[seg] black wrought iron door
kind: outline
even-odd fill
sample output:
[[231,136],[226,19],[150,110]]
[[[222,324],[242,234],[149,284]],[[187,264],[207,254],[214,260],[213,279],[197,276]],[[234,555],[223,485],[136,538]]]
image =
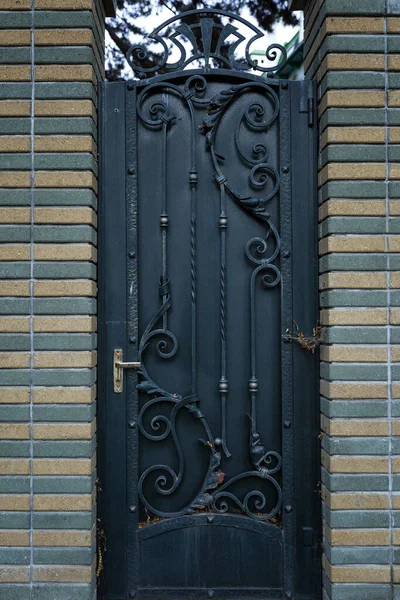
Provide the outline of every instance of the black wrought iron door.
[[[236,47],[245,37],[217,11],[194,11],[168,21],[167,33],[181,54],[171,66],[166,51],[157,66],[146,68],[146,56],[140,47],[132,48],[127,59],[140,76],[163,69],[167,74],[138,81],[105,86],[103,155],[102,256],[104,261],[103,344],[103,407],[101,413],[104,493],[102,516],[107,542],[104,594],[106,598],[318,598],[316,521],[318,517],[316,482],[317,417],[315,357],[293,343],[300,326],[309,334],[316,320],[313,162],[314,158],[312,88],[308,83],[286,82],[249,73],[249,44],[246,48],[246,61],[236,62]],[[200,70],[184,70],[189,61],[204,60]],[[181,38],[192,43],[192,53],[188,59]],[[152,38],[165,45],[159,27]],[[229,51],[226,41],[234,38]],[[224,68],[212,68],[219,61]]]

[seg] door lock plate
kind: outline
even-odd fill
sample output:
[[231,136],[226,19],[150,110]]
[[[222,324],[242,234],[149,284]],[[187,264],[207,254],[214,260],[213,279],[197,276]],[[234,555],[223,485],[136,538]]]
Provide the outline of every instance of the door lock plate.
[[123,373],[124,369],[131,369],[138,370],[141,366],[141,362],[123,362],[123,353],[122,349],[115,349],[113,353],[113,375],[114,393],[123,393]]

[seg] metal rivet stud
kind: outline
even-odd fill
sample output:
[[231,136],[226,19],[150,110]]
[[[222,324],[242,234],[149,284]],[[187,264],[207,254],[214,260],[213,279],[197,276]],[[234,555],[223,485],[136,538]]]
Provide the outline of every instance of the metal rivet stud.
[[286,173],[285,174],[289,173],[289,168],[288,166],[284,166],[283,168],[282,166],[282,173]]
[[128,83],[127,88],[129,91],[133,91],[135,88],[135,84],[133,83]]
[[114,108],[114,113],[119,113],[120,111],[120,109],[116,108]]
[[286,420],[286,422],[285,420],[283,424],[284,428],[285,429],[290,429],[291,427],[291,421]]
[[288,84],[286,83],[282,83],[281,88],[285,90],[289,89],[288,88]]
[[129,508],[129,510],[131,513],[135,513],[136,511],[136,507],[135,505],[131,505]]
[[130,251],[128,254],[128,257],[132,259],[135,258],[136,254],[134,251]]
[[209,598],[212,598],[214,595],[214,590],[210,589],[209,589],[207,593]]
[[135,169],[133,168],[129,168],[127,171],[128,174],[130,175],[134,175],[135,173]]
[[130,422],[129,423],[129,428],[134,429],[136,426],[136,422],[132,421]]
[[213,515],[209,515],[207,518],[207,521],[210,523],[212,523],[214,519],[214,516]]
[[285,512],[287,513],[291,513],[292,511],[292,506],[290,505],[286,505],[285,508]]
[[291,254],[289,250],[288,252],[287,250],[283,252],[284,259],[285,258],[289,258]]
[[129,337],[129,342],[132,343],[136,343],[137,339],[135,335],[133,335]]

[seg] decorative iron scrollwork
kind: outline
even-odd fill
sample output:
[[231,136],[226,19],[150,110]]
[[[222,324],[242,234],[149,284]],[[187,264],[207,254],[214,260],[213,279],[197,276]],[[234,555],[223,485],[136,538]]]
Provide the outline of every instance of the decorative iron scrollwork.
[[[161,55],[156,65],[145,66],[149,56],[148,50],[144,44],[131,46],[127,54],[127,61],[136,75],[142,77],[182,70],[191,63],[200,62],[207,72],[211,66],[211,60],[215,64],[224,68],[236,70],[245,70],[252,69],[265,73],[272,73],[286,64],[287,58],[287,53],[284,47],[275,43],[266,48],[265,57],[272,65],[263,67],[256,61],[251,58],[251,48],[254,42],[263,38],[265,34],[251,23],[239,16],[226,11],[215,9],[188,10],[171,18],[155,29],[148,37],[150,43],[160,44],[161,48]],[[248,40],[233,23],[235,22],[251,36]],[[236,52],[242,48],[242,44],[245,44],[243,55],[239,60],[236,56]],[[179,55],[178,59],[174,62],[167,61],[177,51]]]
[[[258,278],[265,289],[273,288],[280,283],[280,271],[275,263],[280,251],[280,238],[267,210],[268,202],[278,194],[280,182],[279,174],[273,165],[268,162],[268,149],[262,144],[253,145],[251,157],[240,145],[240,125],[247,126],[250,130],[267,132],[277,118],[279,111],[279,100],[272,88],[261,82],[248,82],[223,90],[213,99],[206,99],[207,81],[200,75],[193,75],[181,88],[169,82],[158,82],[145,88],[138,96],[138,115],[146,127],[161,130],[163,135],[161,172],[162,210],[160,217],[161,237],[162,273],[159,284],[160,306],[150,320],[141,337],[138,357],[141,363],[139,390],[150,397],[141,408],[138,419],[139,431],[149,441],[158,443],[170,437],[176,450],[177,464],[175,469],[166,464],[153,464],[141,474],[138,485],[139,498],[147,511],[161,517],[174,517],[192,513],[205,508],[222,514],[235,509],[256,520],[266,521],[281,511],[282,491],[279,482],[274,476],[281,470],[282,460],[278,452],[267,449],[262,441],[257,425],[257,399],[255,285]],[[166,169],[167,151],[167,131],[176,124],[175,116],[165,101],[151,100],[153,92],[176,95],[188,106],[191,122],[191,149],[189,179],[191,213],[190,218],[191,340],[191,391],[185,396],[165,389],[158,384],[147,370],[146,353],[153,347],[160,358],[168,360],[175,356],[178,349],[178,340],[168,326],[168,313],[172,305],[168,267],[168,217]],[[197,293],[196,227],[197,183],[196,142],[199,133],[195,126],[194,111],[196,106],[207,110],[202,129],[211,158],[215,178],[220,195],[220,301],[221,371],[218,387],[221,399],[221,437],[215,437],[200,407],[201,401],[197,392],[196,299]],[[227,309],[226,284],[227,269],[226,232],[228,225],[226,206],[226,191],[239,207],[265,226],[265,238],[254,237],[247,242],[244,252],[253,269],[250,278],[250,375],[248,388],[250,401],[249,456],[252,468],[225,481],[225,475],[220,468],[223,451],[227,460],[231,456],[226,433],[226,414],[229,391],[226,363],[226,313]],[[150,476],[154,490],[160,497],[171,496],[178,489],[184,475],[184,457],[176,426],[178,414],[183,409],[202,424],[205,438],[200,441],[209,452],[209,463],[202,485],[194,499],[184,507],[174,511],[165,511],[151,504],[145,492],[145,486]],[[266,119],[264,107],[254,101],[243,111],[235,140],[238,154],[249,169],[249,186],[264,194],[244,197],[230,183],[221,168],[222,157],[216,150],[218,129],[224,112],[237,97],[252,91],[261,92],[271,106],[271,116]],[[234,491],[236,483],[256,479],[275,493],[274,505],[262,489],[253,489],[240,498]],[[147,411],[164,406],[164,410],[152,417],[146,419]],[[165,406],[171,407],[166,415]]]

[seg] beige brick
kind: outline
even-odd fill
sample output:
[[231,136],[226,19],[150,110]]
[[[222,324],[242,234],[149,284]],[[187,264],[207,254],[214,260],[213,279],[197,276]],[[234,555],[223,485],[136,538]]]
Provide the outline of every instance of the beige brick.
[[399,436],[400,434],[400,421],[393,420],[392,423],[392,435],[397,436]]
[[322,451],[321,454],[321,461],[323,466],[331,473],[389,473],[389,462],[388,458],[380,457],[362,457],[340,456],[329,456],[326,452]]
[[384,144],[386,139],[386,130],[382,127],[348,127],[330,126],[322,133],[321,140],[321,146],[323,147],[330,143],[341,143]]
[[[11,29],[7,30],[0,30],[0,46],[31,46],[31,33],[29,29]],[[1,0],[0,2],[0,10],[1,8]]]
[[389,107],[400,107],[400,91],[398,90],[394,91],[389,91],[389,104],[388,102]]
[[35,8],[38,10],[92,10],[93,6],[91,0],[35,0]]
[[390,308],[390,324],[395,325],[399,325],[400,323],[400,309],[398,308]]
[[0,10],[29,10],[31,5],[30,0],[0,0]]
[[66,352],[57,351],[53,352],[35,352],[34,357],[34,368],[91,368],[97,365],[97,353],[89,351],[78,351]]
[[[60,511],[64,512],[73,511],[91,511],[94,501],[94,494],[76,494],[72,495],[50,494],[35,494],[33,499],[34,511]],[[1,495],[0,497],[0,507],[1,505]]]
[[371,436],[387,436],[389,431],[388,425],[388,421],[383,420],[361,419],[330,419],[323,414],[321,417],[321,428],[327,435],[334,436],[352,437]]
[[320,321],[322,325],[387,325],[387,309],[358,309],[323,309],[320,313]]
[[384,33],[384,19],[380,17],[349,17],[341,16],[339,17],[330,17],[326,18],[325,23],[327,33]]
[[58,45],[65,46],[72,45],[76,46],[85,45],[94,45],[95,43],[94,37],[91,29],[35,29],[35,45],[39,46],[43,45],[48,46]]
[[35,281],[34,286],[34,296],[47,297],[93,297],[97,295],[97,287],[96,282],[89,280],[75,279],[77,280],[43,280]]
[[352,529],[348,530],[344,529],[339,529],[331,530],[327,527],[325,527],[325,534],[329,543],[333,546],[386,546],[390,544],[390,531],[385,529]]
[[30,471],[29,459],[23,459],[5,458],[0,460],[0,475],[29,475]]
[[322,395],[330,399],[388,399],[388,383],[334,383],[321,380],[320,383],[320,390]]
[[400,33],[400,18],[398,17],[389,17],[387,20],[387,25],[388,33]]
[[331,70],[350,71],[385,71],[385,56],[382,54],[331,54],[327,55],[322,61],[317,73],[317,80],[320,81],[327,71]]
[[373,236],[355,236],[331,235],[319,241],[319,251],[320,255],[333,252],[349,253],[354,252],[361,253],[366,252],[385,252],[385,237],[377,235]]
[[387,281],[386,274],[381,272],[363,272],[359,273],[355,272],[347,272],[345,273],[336,272],[332,273],[327,273],[320,276],[320,289],[383,289],[387,288]]
[[74,440],[87,439],[92,439],[95,432],[95,422],[90,423],[75,423],[71,424],[59,423],[33,424],[33,435],[34,439],[42,439],[65,440],[70,439]]
[[58,566],[35,566],[33,570],[33,580],[37,582],[80,583],[91,583],[92,580],[93,570],[91,566]]
[[91,459],[33,459],[33,471],[34,475],[92,475],[96,463],[95,458]]
[[319,114],[322,115],[324,111],[331,107],[385,107],[385,91],[356,91],[352,90],[348,91],[338,90],[329,90],[322,98],[319,105]]
[[393,529],[393,545],[400,545],[400,529]]
[[390,504],[388,495],[376,493],[363,493],[331,493],[328,500],[324,499],[325,501],[332,510],[385,510],[389,509]]
[[35,209],[34,214],[35,223],[40,224],[89,224],[95,227],[97,226],[97,216],[95,212],[92,208],[86,207],[60,208],[61,207],[51,208],[45,208],[41,207]]
[[0,136],[0,152],[29,152],[31,145],[30,138],[26,136],[19,136]]
[[0,530],[0,546],[29,546],[29,531],[17,530]]
[[392,361],[396,362],[400,362],[400,346],[398,345],[391,347],[391,357]]
[[35,260],[44,261],[89,261],[96,262],[97,258],[97,252],[95,247],[90,244],[36,244],[34,248],[34,256]]
[[12,65],[0,65],[0,81],[6,82],[21,81],[31,81],[31,69],[30,65],[20,65],[16,66]]
[[399,143],[400,141],[400,127],[390,127],[389,130],[389,142],[392,143]]
[[[0,171],[0,187],[5,188],[29,188],[31,184],[31,175],[29,171]],[[0,69],[1,72],[1,66]]]
[[388,57],[388,65],[389,71],[399,71],[400,69],[400,55],[393,55],[389,54]]
[[30,295],[30,284],[28,280],[0,280],[0,296],[19,297],[25,297]]
[[391,580],[391,568],[389,565],[371,566],[350,566],[336,565],[332,566],[325,560],[324,567],[330,580],[334,583],[389,583]]
[[[330,216],[386,216],[386,204],[384,200],[362,200],[332,199],[323,203],[319,209],[319,220],[321,221]],[[400,205],[399,207],[399,215],[400,213]]]
[[96,395],[96,391],[95,387],[89,388],[77,388],[73,387],[59,388],[45,388],[35,387],[33,390],[33,402],[39,404],[88,404],[94,402]]
[[400,509],[400,494],[394,494],[396,493],[392,494],[392,503],[393,509]]
[[0,332],[5,333],[28,333],[30,330],[30,321],[29,317],[26,317],[0,316]]
[[30,579],[30,567],[18,565],[19,566],[6,566],[0,565],[0,583],[29,583]]
[[26,369],[30,367],[30,352],[0,352],[0,369]]
[[[96,85],[96,76],[93,67],[90,65],[40,65],[35,67],[35,77],[37,82],[45,81],[49,82],[58,81],[89,81]],[[0,79],[1,77],[1,66],[0,68]]]
[[[30,105],[30,101],[22,100],[0,100],[0,117],[29,117],[31,110]],[[1,29],[0,32],[1,35]]]
[[29,494],[0,494],[0,511],[30,511],[30,498]]
[[400,471],[400,458],[398,457],[393,457],[392,462],[392,472],[395,473],[399,473]]
[[[67,135],[52,135],[47,136],[35,136],[35,152],[92,152],[95,156],[97,153],[97,147],[94,140],[91,136]],[[1,136],[0,138],[0,148],[1,146]]]
[[400,200],[391,200],[390,203],[390,215],[395,216],[400,216]]
[[91,188],[97,193],[97,180],[95,174],[89,171],[37,171],[35,175],[35,188]]
[[85,333],[95,332],[97,329],[97,321],[95,317],[85,316],[36,316],[34,319],[34,332],[40,332],[44,333],[53,332],[58,332],[75,333],[80,332]]
[[396,399],[400,398],[400,383],[393,383],[392,386],[392,398]]
[[25,261],[30,259],[30,249],[29,245],[25,244],[7,244],[3,245],[0,245],[0,261]]
[[93,537],[93,532],[89,531],[73,530],[58,530],[54,531],[50,530],[35,530],[33,534],[33,542],[34,546],[57,546],[66,547],[70,546],[75,547],[87,547],[91,546]]
[[89,116],[96,120],[97,120],[97,114],[95,106],[91,100],[37,100],[35,103],[35,116],[39,117],[44,116],[48,117],[65,116]]
[[[386,165],[383,163],[330,163],[321,169],[318,177],[319,185],[321,185],[330,180],[384,180],[386,177]],[[395,178],[391,176],[392,179]]]
[[30,436],[29,431],[29,424],[21,423],[0,423],[0,439],[10,439],[8,440],[16,439],[14,440],[23,439],[29,439]]
[[394,180],[400,179],[400,164],[390,164],[389,167],[389,179]]
[[0,223],[5,224],[25,224],[30,223],[30,212],[29,208],[18,208],[2,207],[0,213]]
[[[322,361],[341,362],[386,362],[388,357],[388,352],[386,347],[378,346],[357,346],[343,345],[323,346],[320,347],[320,357]],[[392,359],[393,357],[393,350],[392,352]],[[400,347],[397,347],[400,351]]]
[[9,404],[29,403],[30,399],[30,392],[28,387],[24,388],[13,387],[9,388],[5,387],[0,387],[0,403]]

